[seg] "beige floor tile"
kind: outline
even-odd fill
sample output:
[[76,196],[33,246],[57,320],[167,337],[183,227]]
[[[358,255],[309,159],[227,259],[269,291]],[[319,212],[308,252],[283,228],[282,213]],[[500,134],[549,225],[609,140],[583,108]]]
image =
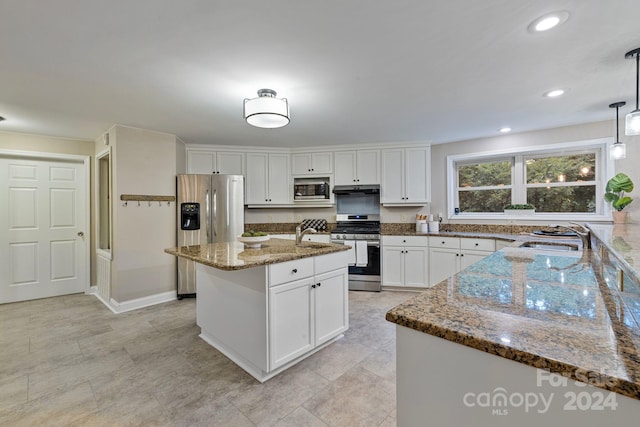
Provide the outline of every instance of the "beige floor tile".
[[306,359],[299,363],[304,367],[310,369],[322,376],[328,380],[333,381],[355,366],[368,356],[372,351],[371,349],[358,343],[353,340],[343,338],[333,343]]
[[0,425],[16,427],[25,426],[66,426],[81,418],[85,417],[94,412],[97,408],[89,383],[85,382],[63,389],[57,390],[52,393],[16,406],[0,411]]
[[298,407],[298,408],[275,424],[275,427],[299,427],[303,426],[308,427],[326,427],[327,425],[308,411],[302,407]]
[[389,394],[388,383],[383,379],[360,367],[355,367],[301,405],[314,415],[330,426],[379,426],[395,407],[395,398]]
[[8,377],[3,377],[3,380],[0,380],[0,410],[19,404],[27,402],[28,394],[28,375],[20,375],[22,376]]
[[183,426],[187,427],[206,426],[235,427],[254,427],[254,425],[248,418],[226,399],[222,398],[215,400],[206,399],[202,398],[187,405],[176,408],[170,416],[170,421],[172,426]]

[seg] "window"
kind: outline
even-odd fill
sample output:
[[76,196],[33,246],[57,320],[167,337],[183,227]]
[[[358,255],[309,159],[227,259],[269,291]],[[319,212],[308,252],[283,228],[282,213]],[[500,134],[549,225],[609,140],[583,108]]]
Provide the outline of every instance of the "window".
[[449,217],[470,218],[497,218],[505,216],[504,207],[509,204],[532,204],[535,208],[534,217],[542,219],[554,217],[573,220],[605,219],[603,192],[606,174],[606,147],[611,142],[607,139],[564,144],[519,150],[508,153],[482,153],[448,156],[449,196]]

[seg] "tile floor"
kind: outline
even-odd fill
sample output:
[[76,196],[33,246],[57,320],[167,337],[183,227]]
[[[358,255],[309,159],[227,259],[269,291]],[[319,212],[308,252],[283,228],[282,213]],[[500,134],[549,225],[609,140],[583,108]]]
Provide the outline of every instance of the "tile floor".
[[117,315],[113,314],[93,296],[75,295],[11,304],[0,305],[0,426],[108,426],[133,425],[156,426],[395,426],[395,327],[383,319],[387,310],[410,297],[413,293],[385,291],[381,293],[350,292],[350,328],[345,337],[263,384],[258,382],[198,337],[199,329],[195,323],[195,299],[185,299]]

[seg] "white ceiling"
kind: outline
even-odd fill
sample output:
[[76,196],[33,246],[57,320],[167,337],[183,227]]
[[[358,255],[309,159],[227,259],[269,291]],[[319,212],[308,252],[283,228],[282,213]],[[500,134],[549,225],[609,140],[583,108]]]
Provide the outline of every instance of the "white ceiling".
[[[625,100],[624,115],[635,105],[635,61],[624,58],[625,52],[640,46],[640,9],[637,0],[445,0],[327,0],[323,1],[285,0],[0,0],[0,115],[8,119],[0,124],[2,130],[93,140],[115,123],[175,134],[188,143],[295,147],[401,141],[427,141],[438,143],[494,135],[501,126],[510,126],[516,132],[610,119],[615,116],[608,103]],[[290,101],[291,124],[281,129],[255,129],[242,119],[242,100],[264,87],[273,89]],[[566,9],[571,17],[561,26],[545,33],[532,34],[526,30],[529,23],[543,14]],[[557,99],[543,98],[543,92],[559,87],[569,89],[566,95]]]

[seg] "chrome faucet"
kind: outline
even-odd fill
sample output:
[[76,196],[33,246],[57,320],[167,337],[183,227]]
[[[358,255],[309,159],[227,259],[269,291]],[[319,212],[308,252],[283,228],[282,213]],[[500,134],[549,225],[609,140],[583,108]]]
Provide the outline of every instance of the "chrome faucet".
[[566,229],[572,231],[578,235],[582,242],[582,249],[592,249],[591,242],[591,233],[589,229],[585,226],[581,224],[573,222],[569,222],[572,224],[578,227],[578,228],[571,227],[562,225],[549,225],[550,228],[561,228]]
[[296,227],[296,245],[300,245],[302,241],[302,238],[305,234],[310,233],[318,233],[316,232],[318,231],[313,228],[307,228],[304,230],[302,230],[302,224],[301,224]]

